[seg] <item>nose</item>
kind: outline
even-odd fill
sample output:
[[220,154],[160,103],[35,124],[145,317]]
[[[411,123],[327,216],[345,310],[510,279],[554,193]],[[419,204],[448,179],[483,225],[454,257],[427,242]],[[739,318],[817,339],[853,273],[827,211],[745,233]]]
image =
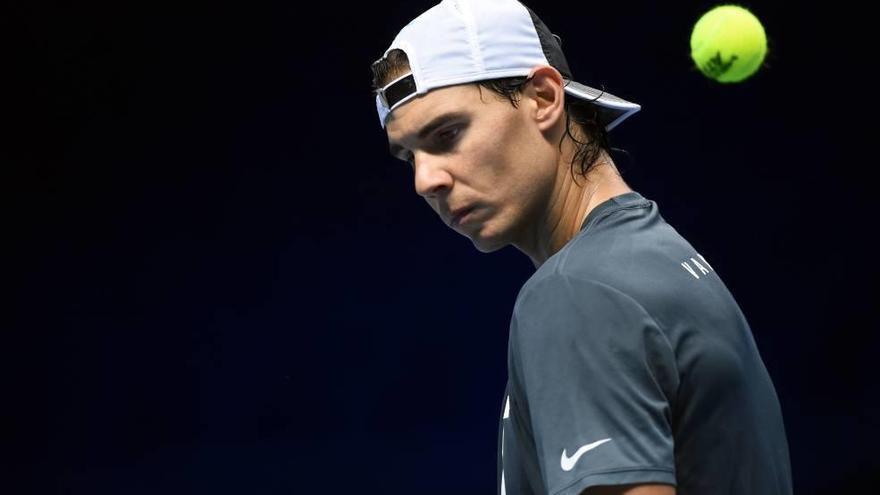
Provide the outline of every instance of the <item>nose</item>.
[[434,156],[430,156],[424,153],[418,153],[414,155],[414,171],[415,189],[418,194],[427,198],[432,198],[438,195],[445,189],[451,188],[452,184],[452,177],[445,167],[441,158]]

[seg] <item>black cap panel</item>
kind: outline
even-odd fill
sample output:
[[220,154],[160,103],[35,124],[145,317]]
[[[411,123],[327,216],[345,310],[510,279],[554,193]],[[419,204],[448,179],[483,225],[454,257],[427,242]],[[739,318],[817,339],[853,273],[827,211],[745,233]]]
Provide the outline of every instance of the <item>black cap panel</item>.
[[396,82],[384,90],[383,94],[388,108],[392,108],[395,104],[410,95],[417,92],[417,90],[414,79],[414,76],[411,74]]
[[531,9],[524,5],[527,10],[531,18],[534,25],[544,53],[550,65],[557,69],[563,77],[572,80],[573,76],[566,59],[562,51],[560,42],[557,41],[559,38],[552,34],[549,29]]

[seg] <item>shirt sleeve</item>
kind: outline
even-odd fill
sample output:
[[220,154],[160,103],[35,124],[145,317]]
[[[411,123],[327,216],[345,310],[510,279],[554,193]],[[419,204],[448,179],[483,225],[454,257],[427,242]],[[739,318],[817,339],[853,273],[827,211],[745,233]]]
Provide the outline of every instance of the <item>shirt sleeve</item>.
[[511,323],[509,366],[515,409],[533,439],[537,462],[548,495],[576,495],[589,486],[634,483],[661,483],[675,485],[674,452],[671,411],[679,384],[673,349],[653,318],[632,298],[607,284],[555,274],[529,285],[518,298]]

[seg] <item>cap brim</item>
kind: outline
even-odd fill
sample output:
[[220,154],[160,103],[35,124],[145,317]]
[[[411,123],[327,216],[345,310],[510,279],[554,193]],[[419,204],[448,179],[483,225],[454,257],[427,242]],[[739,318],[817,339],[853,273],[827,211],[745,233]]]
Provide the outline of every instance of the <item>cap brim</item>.
[[625,119],[639,111],[641,106],[635,103],[625,100],[614,95],[585,85],[574,81],[568,81],[565,87],[565,92],[580,99],[588,101],[598,107],[600,120],[605,126],[606,131],[610,131]]

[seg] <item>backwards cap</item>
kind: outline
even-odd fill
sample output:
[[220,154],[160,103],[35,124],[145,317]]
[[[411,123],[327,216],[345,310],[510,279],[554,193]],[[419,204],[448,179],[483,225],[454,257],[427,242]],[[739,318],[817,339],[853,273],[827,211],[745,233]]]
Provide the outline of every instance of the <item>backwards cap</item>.
[[443,0],[405,25],[376,64],[395,49],[403,50],[407,55],[411,71],[376,91],[376,104],[381,126],[385,128],[388,117],[393,110],[415,97],[440,87],[506,77],[528,76],[535,65],[549,65],[557,69],[566,81],[565,92],[572,97],[589,101],[598,108],[600,123],[609,131],[625,119],[641,109],[639,105],[575,81],[561,48],[561,39],[550,31],[534,12],[517,0]]

